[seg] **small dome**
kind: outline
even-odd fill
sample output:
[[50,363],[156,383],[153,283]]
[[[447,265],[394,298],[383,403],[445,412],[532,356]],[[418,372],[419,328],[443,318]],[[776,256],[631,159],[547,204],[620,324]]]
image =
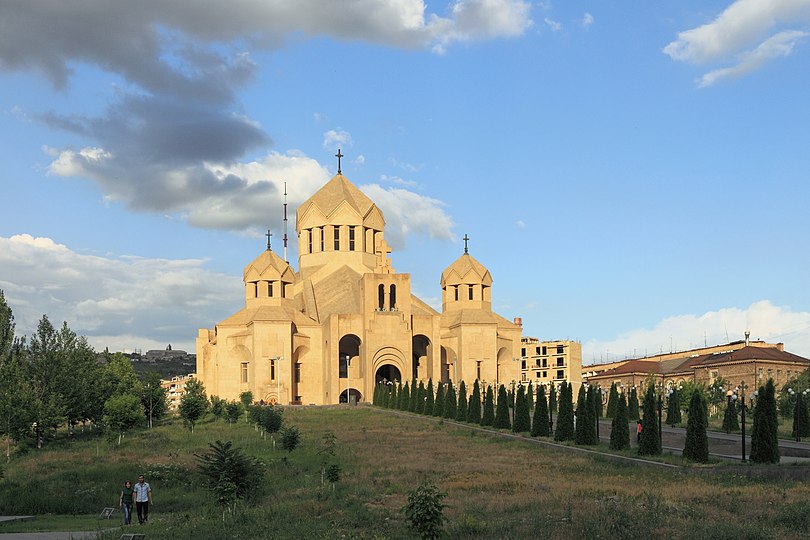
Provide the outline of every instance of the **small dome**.
[[303,216],[312,205],[317,206],[324,216],[329,216],[344,200],[364,218],[374,206],[374,202],[342,175],[336,175],[312,196],[299,206],[297,214]]
[[268,277],[273,277],[277,279],[286,278],[291,282],[294,273],[290,265],[274,252],[268,249],[263,252],[244,268],[244,281],[252,281]]
[[462,283],[476,283],[488,286],[492,284],[492,278],[489,270],[467,253],[465,253],[444,270],[441,276],[441,286],[443,287],[448,284],[452,285]]

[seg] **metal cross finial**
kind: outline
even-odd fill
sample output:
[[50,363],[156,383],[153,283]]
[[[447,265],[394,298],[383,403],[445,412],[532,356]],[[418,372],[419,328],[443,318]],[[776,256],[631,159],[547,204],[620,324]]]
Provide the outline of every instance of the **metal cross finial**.
[[338,174],[342,174],[341,169],[341,158],[345,156],[341,153],[340,147],[337,154],[334,156],[338,158]]
[[272,234],[268,228],[266,235],[265,235],[267,238],[267,250],[270,251],[271,249],[271,240]]
[[464,251],[465,254],[468,254],[468,244],[469,238],[465,232],[465,236],[463,238],[465,244]]

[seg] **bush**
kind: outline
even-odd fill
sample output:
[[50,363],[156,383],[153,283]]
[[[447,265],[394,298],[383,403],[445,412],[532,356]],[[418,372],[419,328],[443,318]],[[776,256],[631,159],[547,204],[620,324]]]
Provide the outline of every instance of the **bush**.
[[264,469],[260,462],[244,454],[241,449],[233,447],[232,442],[225,442],[218,440],[209,444],[209,450],[204,454],[195,454],[199,465],[198,469],[210,491],[214,494],[218,503],[227,507],[232,511],[239,500],[247,498],[257,492],[262,483],[264,475]]
[[442,501],[446,496],[427,478],[417,489],[409,493],[407,505],[403,508],[409,525],[424,539],[437,539],[441,534],[444,521],[443,510],[445,506]]
[[766,385],[759,389],[757,402],[754,411],[750,458],[752,462],[761,463],[779,463],[780,457],[777,435],[777,416],[774,385],[773,380],[769,379]]
[[707,404],[702,392],[696,391],[692,394],[689,407],[686,434],[685,446],[683,452],[684,457],[693,461],[704,463],[708,462],[708,438],[706,434],[707,416]]
[[642,409],[642,430],[639,443],[638,452],[641,455],[661,455],[661,445],[658,435],[656,405],[656,399],[654,386],[650,383],[645,394]]
[[540,436],[544,436],[545,437],[550,435],[549,414],[544,385],[540,386],[535,405],[534,414],[531,430],[531,436],[535,437]]
[[288,452],[292,452],[299,444],[300,440],[300,433],[298,429],[294,426],[290,426],[285,428],[281,432],[281,441],[283,449]]
[[624,393],[618,394],[614,399],[615,407],[614,414],[611,425],[610,445],[610,449],[615,450],[624,450],[630,448],[628,417],[628,410],[625,400]]

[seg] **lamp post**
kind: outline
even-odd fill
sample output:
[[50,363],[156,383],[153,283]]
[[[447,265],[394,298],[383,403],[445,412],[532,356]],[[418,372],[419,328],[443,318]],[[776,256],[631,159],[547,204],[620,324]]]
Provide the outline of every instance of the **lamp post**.
[[281,401],[280,388],[280,364],[283,360],[283,356],[279,355],[280,356],[270,358],[271,362],[273,362],[275,366],[275,373],[274,373],[277,383],[277,405],[280,405]]
[[726,425],[726,434],[730,434],[731,425],[729,421],[726,420],[731,413],[731,411],[733,396],[736,397],[731,389],[726,392],[727,402],[727,408],[726,412],[724,416],[724,422]]
[[[344,357],[346,362],[346,374],[347,381],[346,396],[346,400],[347,406],[350,402],[349,401],[349,394],[350,382],[349,377],[350,359],[351,359],[350,355],[346,354]],[[340,403],[340,398],[339,401]]]

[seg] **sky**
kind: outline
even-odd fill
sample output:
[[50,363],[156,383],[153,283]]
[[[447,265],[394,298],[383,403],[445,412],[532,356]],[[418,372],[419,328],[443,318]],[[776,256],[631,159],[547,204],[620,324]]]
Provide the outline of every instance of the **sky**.
[[193,349],[198,328],[209,328],[243,307],[242,270],[265,249],[267,228],[280,254],[285,182],[290,214],[288,259],[296,269],[295,209],[337,172],[337,148],[343,152],[342,172],[383,209],[394,269],[411,274],[412,292],[440,310],[440,273],[463,253],[462,236],[469,235],[470,254],[492,271],[494,310],[507,318],[522,317],[524,336],[582,341],[584,364],[736,341],[749,329],[752,338],[784,343],[787,351],[810,356],[810,0],[525,1],[521,0],[348,0],[118,1],[5,0],[0,9],[0,287],[15,314],[17,335],[31,335],[44,313],[57,325],[64,321],[99,350]]

